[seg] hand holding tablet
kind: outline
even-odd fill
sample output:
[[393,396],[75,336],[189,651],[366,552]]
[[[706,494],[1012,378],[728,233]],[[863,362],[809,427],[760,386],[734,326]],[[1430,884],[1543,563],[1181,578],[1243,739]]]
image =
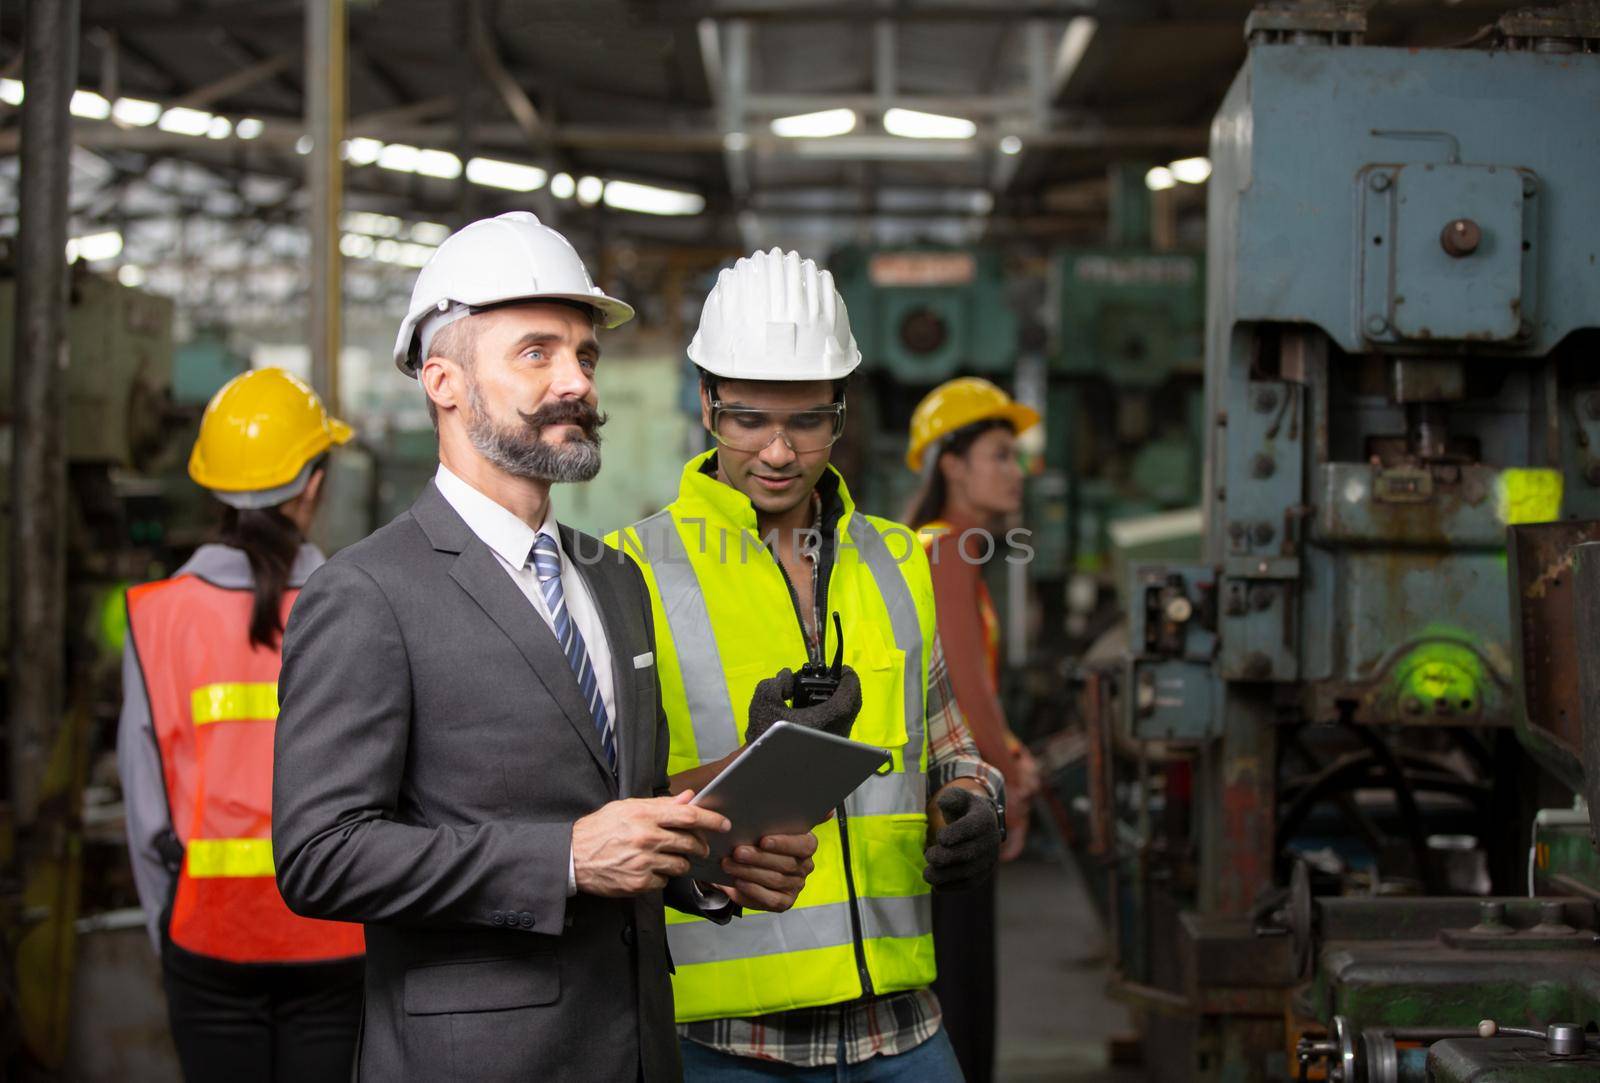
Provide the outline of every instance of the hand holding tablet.
[[710,855],[692,862],[690,875],[703,882],[728,884],[730,880],[720,864],[738,845],[756,845],[762,836],[805,833],[821,822],[863,782],[893,761],[887,750],[779,720],[741,753],[690,802],[726,815],[733,827],[727,832],[708,839]]

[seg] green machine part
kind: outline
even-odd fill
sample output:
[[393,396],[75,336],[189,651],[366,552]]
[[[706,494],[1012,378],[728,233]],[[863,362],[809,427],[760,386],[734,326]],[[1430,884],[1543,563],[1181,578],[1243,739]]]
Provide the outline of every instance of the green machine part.
[[833,254],[829,266],[850,313],[852,329],[862,353],[865,372],[885,372],[900,384],[925,388],[959,375],[1009,373],[1015,364],[1018,339],[1018,318],[1008,302],[1000,253],[983,249],[917,247],[898,249],[845,248]]
[[1109,550],[1109,527],[1113,522],[1192,504],[1197,499],[1200,480],[1204,303],[1203,258],[1195,253],[1118,248],[1064,250],[1054,257],[1050,284],[1054,329],[1048,366],[1050,413],[1063,437],[1051,439],[1046,462],[1068,479],[1070,564],[1081,573],[1104,570]]
[[[173,359],[173,301],[123,286],[110,277],[80,272],[72,276],[68,328],[66,456],[69,462],[134,466],[160,442],[165,399],[171,383]],[[0,416],[12,415],[15,281],[9,278],[0,281]]]
[[1120,389],[1155,388],[1177,375],[1203,375],[1204,288],[1202,255],[1192,253],[1093,249],[1063,251],[1054,258],[1052,286],[1057,323],[1051,369],[1057,375],[1100,378]]
[[[65,455],[72,467],[139,469],[163,449],[173,359],[173,301],[123,286],[110,277],[76,270],[71,279],[67,334]],[[15,298],[15,278],[0,278],[0,417],[13,417]],[[0,471],[0,504],[10,507],[11,470]],[[8,535],[0,531],[0,567],[9,566]],[[0,608],[9,607],[9,578],[0,575]],[[4,646],[10,630],[0,625],[0,646]]]
[[171,397],[179,404],[203,407],[218,390],[231,379],[250,369],[249,357],[231,346],[224,332],[203,327],[187,342],[176,349]]

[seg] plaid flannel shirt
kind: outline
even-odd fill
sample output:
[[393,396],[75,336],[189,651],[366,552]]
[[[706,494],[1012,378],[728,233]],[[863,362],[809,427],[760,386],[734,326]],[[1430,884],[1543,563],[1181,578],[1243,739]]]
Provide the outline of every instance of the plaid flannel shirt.
[[[942,1020],[939,1003],[931,987],[882,995],[868,996],[844,1003],[757,1016],[700,1021],[679,1025],[679,1036],[725,1053],[807,1067],[862,1062],[875,1055],[895,1055],[911,1050],[937,1033]],[[927,782],[929,798],[955,778],[974,775],[997,801],[1003,792],[1002,774],[982,761],[955,699],[941,642],[936,635],[931,651],[926,708],[929,760]]]

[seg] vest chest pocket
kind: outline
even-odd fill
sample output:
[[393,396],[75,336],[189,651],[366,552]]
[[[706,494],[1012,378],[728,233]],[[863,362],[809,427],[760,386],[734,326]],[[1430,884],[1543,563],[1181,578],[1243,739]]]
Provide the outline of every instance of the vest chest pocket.
[[875,644],[854,647],[846,642],[845,661],[857,674],[862,690],[862,707],[849,736],[854,740],[896,752],[896,769],[900,768],[901,753],[907,742],[905,707],[905,652]]

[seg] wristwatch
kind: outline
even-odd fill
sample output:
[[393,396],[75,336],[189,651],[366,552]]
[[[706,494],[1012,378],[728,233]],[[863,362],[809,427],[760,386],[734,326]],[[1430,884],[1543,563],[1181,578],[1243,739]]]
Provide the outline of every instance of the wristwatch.
[[1007,834],[1006,806],[1004,785],[1002,781],[997,793],[986,773],[977,764],[958,764],[953,767],[946,784],[962,778],[971,778],[979,781],[987,792],[997,819],[1002,843],[1006,840]]

